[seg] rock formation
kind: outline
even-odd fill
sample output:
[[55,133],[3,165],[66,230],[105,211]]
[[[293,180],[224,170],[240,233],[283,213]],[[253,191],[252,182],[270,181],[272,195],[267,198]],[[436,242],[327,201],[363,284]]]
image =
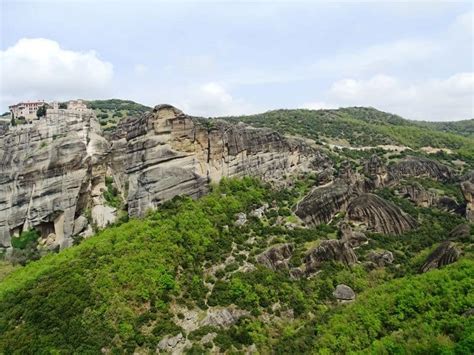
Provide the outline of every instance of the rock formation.
[[466,203],[466,211],[465,213],[467,221],[474,222],[474,171],[471,171],[466,175],[461,183],[461,189],[465,199]]
[[301,218],[307,225],[317,225],[323,223],[327,223],[340,211],[345,209],[350,200],[353,196],[353,187],[348,183],[343,180],[337,180],[335,181],[323,186],[317,187],[310,192],[298,205],[295,212],[297,216]]
[[[47,117],[32,124],[11,127],[0,139],[0,248],[9,248],[11,237],[33,227],[39,230],[44,238],[48,237],[50,245],[53,238],[54,244],[63,248],[71,244],[76,219],[81,217],[87,207],[93,207],[90,197],[95,190],[99,195],[105,176],[104,161],[110,147],[109,143],[100,135],[99,124],[91,112],[72,112],[65,110],[49,110]],[[99,196],[93,203],[100,206],[103,201]]]
[[426,177],[441,181],[447,181],[453,178],[453,171],[448,167],[433,160],[419,157],[408,157],[388,167],[388,179],[391,181],[398,181],[403,178],[412,177]]
[[324,262],[331,261],[337,261],[349,266],[357,263],[357,257],[353,250],[348,243],[340,240],[323,240],[318,246],[309,250],[304,259],[304,273],[308,275],[318,270]]
[[398,192],[400,193],[402,197],[407,198],[411,201],[417,205],[421,207],[428,207],[432,206],[437,196],[432,192],[425,189],[418,183],[410,183],[412,184],[403,185],[398,188]]
[[347,215],[349,220],[355,223],[363,224],[369,229],[373,231],[385,234],[401,234],[417,226],[417,222],[410,216],[405,213],[399,208],[391,202],[387,201],[376,195],[368,193],[367,194],[363,194],[351,201],[347,209]]
[[339,229],[341,236],[341,240],[348,243],[352,248],[356,248],[360,246],[368,243],[368,239],[365,234],[357,231],[353,231],[351,227],[348,223],[344,222],[340,224]]
[[271,247],[256,257],[257,262],[273,270],[288,269],[288,262],[291,257],[293,253],[293,245],[286,243],[285,244],[277,245]]
[[334,289],[333,295],[338,301],[343,302],[347,302],[355,300],[356,295],[354,291],[348,286],[344,284],[339,284],[340,285],[337,285],[335,291]]
[[456,261],[460,257],[460,252],[451,241],[445,241],[430,254],[424,264],[420,267],[419,272],[422,273],[426,272],[432,269],[439,268],[446,265],[450,264]]
[[387,168],[385,164],[379,156],[374,154],[364,165],[364,171],[365,175],[369,177],[369,181],[367,183],[367,189],[372,190],[381,187],[384,183],[387,178]]
[[[105,139],[93,111],[48,110],[47,116],[30,124],[9,128],[0,138],[0,248],[9,249],[11,237],[33,227],[39,230],[43,238],[55,236],[55,243],[62,248],[71,245],[73,235],[79,233],[90,234],[91,224],[102,228],[116,219],[116,209],[105,202],[106,178],[112,179],[125,208],[130,216],[143,216],[146,211],[175,196],[183,194],[196,197],[206,192],[210,181],[217,181],[223,177],[251,175],[267,179],[278,178],[283,174],[306,170],[316,161],[324,160],[323,154],[310,148],[301,140],[286,138],[271,130],[254,128],[241,124],[234,125],[223,121],[196,119],[188,116],[170,105],[158,105],[153,111],[138,117],[124,119],[113,133],[108,133]],[[89,222],[85,226],[84,217]]]
[[385,250],[381,250],[383,251],[372,251],[368,254],[367,258],[376,266],[379,267],[383,267],[387,265],[392,264],[394,260],[393,253],[389,251]]

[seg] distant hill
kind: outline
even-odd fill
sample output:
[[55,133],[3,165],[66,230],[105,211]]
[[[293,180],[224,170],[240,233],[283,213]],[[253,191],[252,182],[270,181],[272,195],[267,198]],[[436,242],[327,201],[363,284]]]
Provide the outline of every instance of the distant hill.
[[426,127],[444,132],[452,133],[461,135],[469,137],[474,137],[474,118],[469,120],[458,121],[452,122],[416,122],[418,125]]
[[140,104],[130,100],[112,99],[106,100],[99,100],[87,101],[86,103],[88,107],[94,110],[102,125],[105,130],[113,128],[122,119],[131,116],[138,116],[147,111],[151,110],[151,107]]
[[282,133],[306,137],[322,143],[332,143],[354,147],[386,145],[401,145],[416,149],[424,147],[443,148],[451,150],[463,159],[472,160],[474,156],[474,120],[454,122],[420,122],[407,120],[399,116],[383,112],[373,108],[359,107],[344,108],[329,110],[313,110],[301,109],[268,111],[260,114],[244,116],[222,117],[227,120],[236,122],[240,121],[258,127],[267,127],[272,128]]

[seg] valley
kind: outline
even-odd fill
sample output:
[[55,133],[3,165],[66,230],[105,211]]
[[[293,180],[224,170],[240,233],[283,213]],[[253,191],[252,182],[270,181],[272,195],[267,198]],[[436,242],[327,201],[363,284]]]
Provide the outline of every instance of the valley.
[[278,110],[250,116],[209,118],[191,117],[172,105],[143,106],[127,100],[91,101],[87,110],[50,109],[44,117],[26,125],[5,126],[0,137],[0,250],[0,353],[56,353],[278,353],[434,353],[467,354],[474,351],[474,243],[474,120],[441,124],[411,121],[370,108],[346,108],[335,110]]

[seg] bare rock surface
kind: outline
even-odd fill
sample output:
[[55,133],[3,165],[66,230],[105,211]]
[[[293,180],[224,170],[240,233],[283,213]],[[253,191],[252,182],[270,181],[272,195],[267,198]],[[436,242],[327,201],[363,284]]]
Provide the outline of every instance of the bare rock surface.
[[249,311],[243,310],[231,306],[223,308],[220,307],[210,308],[207,310],[207,314],[201,322],[200,325],[203,326],[207,325],[214,326],[224,327],[228,327],[236,323],[240,318],[244,316],[249,315]]
[[71,246],[73,235],[82,234],[91,229],[81,217],[91,215],[91,223],[101,228],[115,221],[117,213],[105,200],[106,178],[113,178],[113,184],[129,215],[135,217],[144,215],[149,210],[177,195],[200,196],[208,190],[209,182],[218,181],[223,177],[257,176],[267,179],[281,178],[282,174],[308,170],[315,162],[327,159],[324,154],[311,148],[302,140],[285,137],[269,129],[257,129],[241,124],[233,124],[215,119],[207,120],[192,118],[171,105],[158,105],[150,112],[138,117],[129,117],[121,121],[114,133],[103,133],[93,111],[47,110],[47,116],[28,124],[11,127],[2,124],[0,139],[0,249],[8,251],[11,247],[11,237],[31,228],[38,228],[43,239],[53,232],[57,244],[62,248]]
[[347,213],[349,220],[366,225],[368,229],[385,234],[401,234],[416,227],[417,223],[412,217],[405,213],[398,207],[392,203],[374,194],[366,193],[368,194],[363,194],[351,201],[347,209]]
[[337,285],[335,291],[334,289],[333,296],[339,301],[351,301],[355,300],[356,296],[355,292],[348,286],[344,284],[340,284],[338,285]]
[[460,250],[450,241],[445,241],[429,255],[427,259],[419,269],[420,273],[424,273],[430,270],[439,268],[457,261],[460,255]]
[[454,174],[452,169],[434,160],[418,157],[411,156],[401,160],[395,164],[388,167],[389,180],[398,180],[409,177],[426,177],[441,181],[447,181],[453,178]]
[[465,215],[467,220],[474,223],[474,171],[471,171],[466,175],[461,183],[461,188],[464,198],[466,202],[466,208]]
[[378,267],[383,267],[393,263],[394,259],[393,253],[389,251],[385,250],[381,250],[383,251],[372,251],[368,254],[367,258],[375,265]]
[[276,245],[271,247],[256,257],[257,262],[273,270],[288,269],[288,262],[291,257],[293,253],[293,246],[288,243],[284,243],[286,244]]
[[340,224],[339,228],[341,235],[341,240],[348,243],[353,248],[357,248],[368,243],[368,239],[364,233],[357,231],[353,231],[351,226],[348,223],[344,222]]
[[338,212],[345,209],[353,195],[353,187],[347,182],[343,180],[338,180],[319,187],[317,187],[310,192],[298,205],[295,212],[297,216],[301,218],[307,225],[316,225],[329,222]]
[[424,207],[429,207],[433,205],[436,200],[436,194],[423,188],[419,183],[414,183],[410,184],[401,186],[398,190],[402,197],[407,198],[414,203],[419,206]]
[[303,272],[307,275],[316,272],[324,262],[331,261],[337,261],[349,266],[357,263],[357,257],[355,253],[348,243],[340,240],[323,240],[319,245],[309,250],[304,258],[304,267]]

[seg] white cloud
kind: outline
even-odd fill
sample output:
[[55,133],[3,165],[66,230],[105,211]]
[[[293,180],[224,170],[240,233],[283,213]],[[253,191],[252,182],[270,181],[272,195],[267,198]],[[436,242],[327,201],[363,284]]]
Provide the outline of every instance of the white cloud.
[[469,11],[457,17],[455,21],[452,26],[451,31],[454,32],[462,32],[466,34],[471,37],[474,35],[474,11]]
[[80,52],[63,49],[58,43],[52,40],[41,38],[30,39],[22,38],[14,45],[0,52],[0,63],[1,101],[29,99],[47,99],[45,100],[72,98],[91,98],[101,96],[109,90],[113,75],[113,67],[111,63],[101,60],[94,51]]
[[149,69],[146,65],[142,64],[136,64],[134,67],[134,73],[139,76],[143,76],[148,73]]
[[368,79],[358,80],[349,78],[334,82],[325,96],[325,105],[334,107],[349,106],[372,106],[387,111],[399,114],[407,118],[413,119],[432,120],[465,119],[474,117],[474,72],[456,74],[444,79],[435,79],[412,83],[401,80],[392,76],[384,75],[377,75]]
[[388,43],[370,46],[350,54],[345,54],[338,55],[321,60],[312,66],[312,70],[327,73],[333,73],[342,76],[355,74],[360,75],[375,73],[388,68],[393,70],[400,66],[406,67],[415,63],[419,63],[430,58],[442,49],[440,44],[429,40],[413,39],[405,39]]
[[257,112],[256,108],[243,100],[233,97],[222,84],[214,82],[208,82],[201,85],[189,87],[186,91],[187,94],[185,99],[177,101],[178,107],[181,107],[186,112],[193,115],[206,116],[215,116],[232,115],[247,114]]

